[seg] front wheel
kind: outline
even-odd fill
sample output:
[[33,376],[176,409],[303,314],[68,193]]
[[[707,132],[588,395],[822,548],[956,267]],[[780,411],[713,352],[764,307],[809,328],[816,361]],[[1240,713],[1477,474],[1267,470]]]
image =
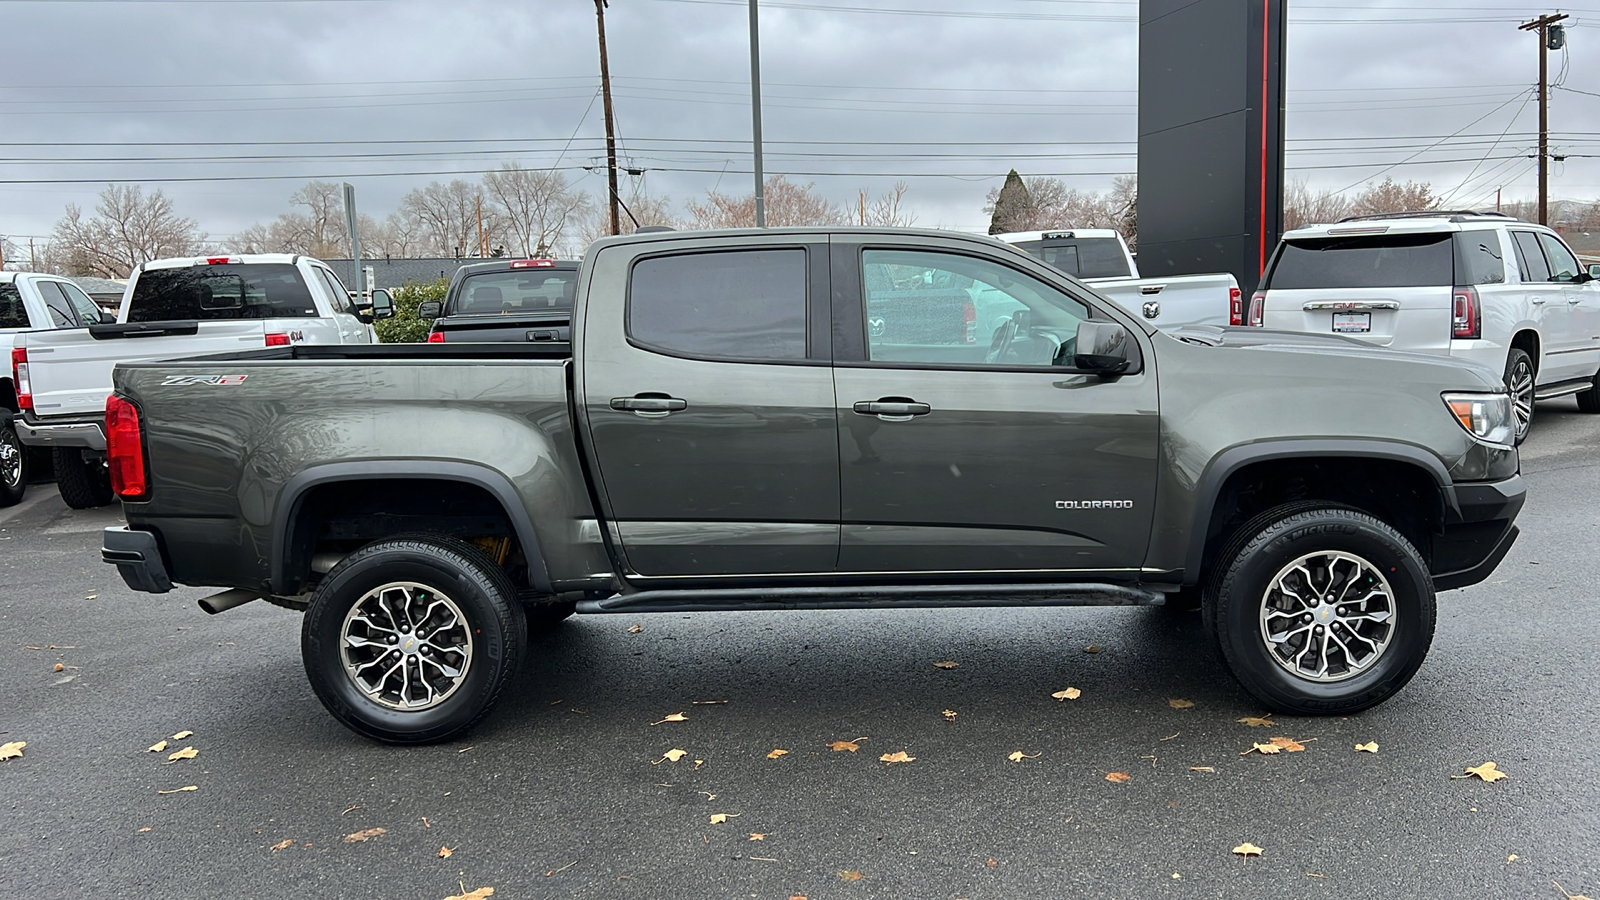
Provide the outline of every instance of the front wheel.
[[1511,397],[1515,421],[1515,445],[1521,445],[1529,432],[1534,411],[1535,395],[1535,370],[1528,352],[1514,347],[1508,355],[1504,378],[1504,383]]
[[1226,662],[1245,689],[1271,708],[1289,714],[1328,715],[1353,713],[1387,700],[1410,680],[1426,658],[1435,628],[1435,595],[1426,566],[1405,536],[1364,511],[1330,508],[1287,510],[1241,544],[1230,559],[1218,560],[1224,569],[1206,598],[1207,613]]
[[416,744],[442,741],[467,731],[485,717],[522,661],[527,629],[515,589],[503,570],[476,546],[445,536],[409,536],[374,542],[343,558],[321,582],[311,598],[302,629],[303,662],[312,687],[327,710],[344,725],[370,738],[394,744]]
[[28,448],[22,444],[8,415],[0,414],[0,447],[0,508],[12,506],[23,500],[28,481]]

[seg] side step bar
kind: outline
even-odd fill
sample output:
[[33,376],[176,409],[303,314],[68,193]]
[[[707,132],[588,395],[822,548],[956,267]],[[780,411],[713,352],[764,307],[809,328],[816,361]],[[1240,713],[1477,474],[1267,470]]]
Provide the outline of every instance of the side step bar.
[[671,589],[649,590],[580,601],[576,611],[581,614],[789,609],[866,609],[1031,606],[1148,606],[1164,604],[1164,594],[1148,589],[1109,584],[984,584],[868,587],[863,586],[717,589]]

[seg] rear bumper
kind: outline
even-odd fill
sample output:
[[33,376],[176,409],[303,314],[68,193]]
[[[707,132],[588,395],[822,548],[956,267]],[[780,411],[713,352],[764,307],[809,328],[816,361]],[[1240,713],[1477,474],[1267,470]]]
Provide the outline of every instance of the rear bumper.
[[30,413],[15,419],[14,423],[19,436],[23,443],[30,446],[89,449],[104,451],[107,446],[102,419],[95,418],[70,418],[57,421],[42,421]]
[[103,531],[102,561],[116,566],[125,583],[133,590],[150,593],[166,593],[173,587],[155,535],[151,532],[134,530],[126,526],[108,527]]
[[1454,487],[1459,514],[1453,512],[1448,515],[1441,535],[1435,537],[1433,546],[1432,573],[1436,590],[1450,590],[1476,584],[1488,578],[1507,553],[1520,532],[1513,523],[1525,500],[1525,489],[1519,474],[1506,479],[1493,482],[1458,483]]

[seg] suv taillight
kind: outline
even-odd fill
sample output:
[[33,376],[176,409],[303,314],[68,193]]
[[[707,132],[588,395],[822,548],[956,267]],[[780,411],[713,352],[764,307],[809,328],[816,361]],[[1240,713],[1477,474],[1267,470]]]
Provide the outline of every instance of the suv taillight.
[[1240,326],[1244,324],[1244,312],[1241,289],[1236,286],[1230,288],[1229,301],[1229,324],[1233,326]]
[[976,344],[976,317],[975,304],[968,302],[963,305],[963,338],[965,344]]
[[1264,310],[1266,295],[1265,291],[1257,291],[1252,296],[1249,307],[1247,325],[1254,327],[1262,327],[1264,322]]
[[124,499],[133,500],[142,499],[147,493],[145,461],[138,410],[130,401],[112,394],[107,400],[106,415],[107,456],[112,487],[115,494]]
[[12,349],[11,354],[17,405],[19,410],[33,410],[33,399],[31,393],[31,381],[26,348],[19,347]]
[[1478,293],[1473,286],[1455,287],[1452,296],[1452,337],[1458,339],[1478,339],[1481,335],[1481,307]]

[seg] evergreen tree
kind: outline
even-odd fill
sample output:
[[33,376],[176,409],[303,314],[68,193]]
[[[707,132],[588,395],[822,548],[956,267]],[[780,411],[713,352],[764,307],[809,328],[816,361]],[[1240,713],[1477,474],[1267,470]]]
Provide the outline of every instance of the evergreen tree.
[[993,202],[991,223],[987,232],[992,235],[1018,230],[1016,224],[1026,217],[1032,206],[1032,200],[1029,192],[1020,175],[1015,169],[1011,169]]

